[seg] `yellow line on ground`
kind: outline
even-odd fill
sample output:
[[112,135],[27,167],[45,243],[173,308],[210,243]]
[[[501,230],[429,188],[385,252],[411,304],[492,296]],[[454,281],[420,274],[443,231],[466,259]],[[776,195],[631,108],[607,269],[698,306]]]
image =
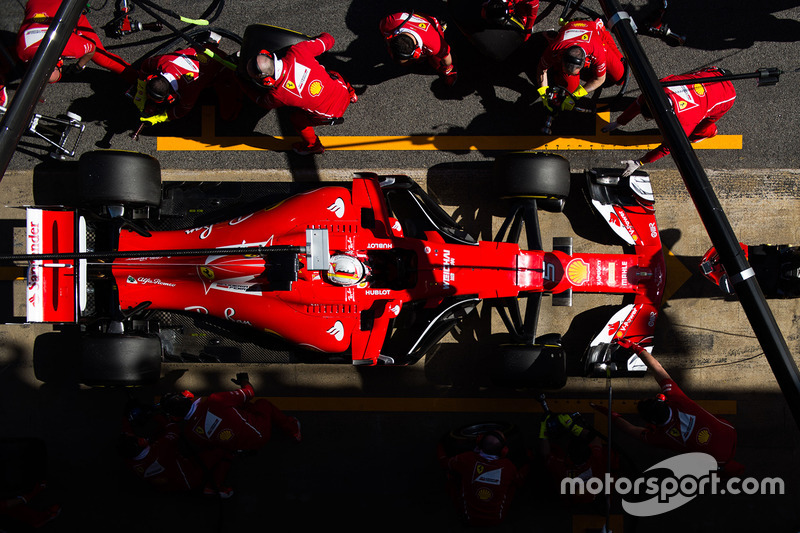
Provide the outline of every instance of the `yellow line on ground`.
[[[338,411],[361,412],[458,412],[481,413],[540,413],[544,411],[539,402],[532,398],[523,399],[491,398],[395,398],[361,397],[269,397],[268,399],[282,410],[293,411]],[[547,399],[548,406],[554,412],[572,412],[593,413],[589,403],[605,404],[605,399]],[[736,400],[708,400],[696,402],[710,412],[716,414],[736,414]],[[614,411],[626,414],[635,413],[637,400],[615,400],[612,407]]]
[[[610,112],[602,112],[597,115],[596,134],[576,137],[522,136],[421,135],[399,136],[319,136],[327,150],[372,150],[395,151],[428,150],[462,151],[483,150],[627,150],[635,151],[649,150],[661,144],[661,137],[656,135],[640,135],[604,134],[599,129],[610,120]],[[203,108],[201,137],[157,137],[157,151],[286,151],[291,149],[291,143],[298,141],[297,137],[249,136],[237,137],[217,137],[214,132],[214,119],[213,108]],[[698,149],[742,149],[742,135],[719,135],[693,145]]]

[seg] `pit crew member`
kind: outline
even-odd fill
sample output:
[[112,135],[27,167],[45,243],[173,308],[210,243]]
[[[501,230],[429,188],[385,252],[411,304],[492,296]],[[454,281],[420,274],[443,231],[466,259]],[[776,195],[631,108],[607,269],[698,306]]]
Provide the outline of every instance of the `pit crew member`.
[[[181,118],[190,112],[202,92],[207,88],[213,86],[217,93],[221,119],[226,120],[234,120],[242,107],[241,93],[233,71],[204,53],[202,48],[198,46],[178,50],[162,55],[149,57],[142,63],[134,97],[134,103],[142,114],[141,120],[152,125]],[[208,47],[217,54],[223,54],[214,43],[207,43]]]
[[166,404],[162,401],[165,410],[174,418],[182,421],[183,435],[196,449],[217,448],[233,452],[240,451],[254,451],[260,449],[271,440],[273,425],[299,443],[301,439],[300,425],[298,419],[286,415],[264,397],[253,401],[255,393],[246,374],[241,372],[233,381],[241,387],[233,391],[214,393],[206,397],[187,397],[174,394]]
[[399,12],[384,17],[379,24],[379,29],[386,42],[389,53],[393,60],[402,65],[413,63],[425,60],[440,74],[448,86],[452,86],[457,80],[457,71],[454,65],[450,47],[445,39],[444,32],[446,28],[437,18],[429,15],[412,13]]
[[[544,461],[544,467],[554,492],[559,494],[562,480],[569,478],[579,478],[585,481],[593,477],[603,478],[607,470],[608,451],[596,432],[586,428],[580,418],[565,413],[559,414],[546,414],[540,423],[539,436],[539,452]],[[562,494],[569,502],[577,504],[592,503],[597,496],[589,492],[574,494]],[[616,468],[618,459],[612,451],[612,469]]]
[[[536,79],[539,94],[543,97],[544,104],[548,105],[545,97],[548,87],[551,83],[562,86],[570,93],[565,99],[561,109],[568,110],[574,109],[575,101],[603,85],[608,78],[619,84],[624,80],[625,66],[622,54],[616,45],[611,34],[605,27],[601,19],[593,21],[585,20],[576,20],[564,25],[542,55],[537,66]],[[580,72],[584,68],[590,69],[591,77],[581,86]]]
[[[85,15],[82,14],[66,45],[56,66],[49,79],[50,84],[61,80],[64,59],[77,59],[76,63],[71,66],[71,70],[82,71],[90,61],[121,76],[126,82],[133,83],[136,79],[136,70],[120,57],[106,50]],[[17,57],[25,63],[31,62],[38,48],[61,3],[61,0],[27,0],[24,18],[18,32],[16,46]]]
[[519,468],[507,457],[508,453],[506,439],[502,432],[492,430],[479,436],[474,450],[463,452],[451,457],[447,456],[443,444],[439,442],[438,455],[440,464],[447,471],[448,490],[456,508],[461,514],[461,518],[467,526],[489,526],[502,524],[506,519],[516,491],[526,478],[529,468],[527,464]]
[[300,155],[323,154],[324,148],[314,130],[314,126],[339,124],[349,104],[357,102],[358,98],[353,88],[340,74],[328,70],[317,61],[316,57],[332,48],[335,40],[329,33],[322,33],[314,39],[300,42],[290,47],[282,57],[276,57],[271,51],[263,50],[246,62],[247,75],[259,86],[266,89],[256,93],[247,91],[259,106],[270,109],[286,106],[295,108],[289,117],[303,141],[293,144],[293,150]]
[[[717,135],[718,131],[716,122],[731,109],[737,95],[732,82],[728,81],[697,83],[691,83],[692,79],[724,76],[728,72],[718,67],[710,67],[682,75],[673,75],[665,77],[660,81],[688,80],[687,85],[664,87],[665,92],[682,128],[690,141],[694,143]],[[616,120],[601,129],[606,133],[628,123],[640,113],[646,119],[653,119],[652,114],[645,101],[643,96],[639,96]],[[629,175],[644,164],[653,162],[670,153],[670,148],[662,144],[636,160],[622,161],[625,166],[623,176]]]
[[503,27],[516,27],[523,31],[526,42],[532,34],[539,7],[539,0],[487,0],[482,5],[482,9],[481,14],[484,19],[495,25]]
[[[728,474],[738,474],[743,471],[743,466],[733,459],[736,449],[737,433],[734,427],[727,421],[716,417],[691,400],[678,386],[655,358],[646,349],[626,339],[618,339],[619,345],[636,353],[652,372],[653,376],[661,389],[661,393],[655,397],[642,400],[637,405],[640,416],[648,423],[647,427],[636,426],[624,419],[616,412],[611,411],[612,421],[615,426],[628,435],[651,445],[678,453],[701,452],[709,454],[717,460],[720,470]],[[608,416],[608,409],[602,405],[590,404],[593,408]]]

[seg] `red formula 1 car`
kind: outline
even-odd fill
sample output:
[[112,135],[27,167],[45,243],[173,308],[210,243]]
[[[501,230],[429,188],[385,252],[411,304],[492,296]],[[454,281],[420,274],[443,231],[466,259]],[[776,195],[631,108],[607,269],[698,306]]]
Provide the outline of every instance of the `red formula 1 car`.
[[[162,191],[159,163],[147,155],[113,151],[88,153],[81,157],[76,209],[28,209],[28,255],[28,275],[28,321],[80,325],[82,382],[90,384],[140,383],[157,377],[161,358],[180,353],[168,315],[207,318],[253,335],[272,334],[295,346],[349,360],[355,365],[414,364],[481,300],[492,300],[508,327],[512,342],[499,349],[497,379],[533,386],[559,387],[565,383],[565,354],[558,334],[535,336],[542,293],[554,294],[554,303],[570,305],[573,292],[630,294],[632,302],[619,310],[592,342],[585,356],[586,374],[636,375],[645,372],[644,364],[611,341],[622,336],[651,347],[665,280],[665,269],[648,176],[639,174],[627,179],[589,171],[587,189],[591,204],[633,253],[572,253],[571,237],[555,239],[553,251],[543,251],[538,222],[538,208],[561,210],[571,186],[568,161],[554,154],[511,153],[495,162],[496,178],[512,208],[494,241],[477,241],[465,232],[411,178],[357,173],[351,184],[318,186],[275,203],[234,206],[213,219],[198,220],[186,227],[189,200],[198,194],[198,184],[166,183]],[[529,250],[517,245],[524,226]],[[520,297],[528,298],[524,314],[518,308]]]

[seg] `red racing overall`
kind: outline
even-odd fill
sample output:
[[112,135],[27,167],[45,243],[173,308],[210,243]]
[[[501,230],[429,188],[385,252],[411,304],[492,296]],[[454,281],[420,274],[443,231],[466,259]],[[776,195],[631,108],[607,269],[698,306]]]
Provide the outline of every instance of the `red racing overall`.
[[735,428],[726,421],[717,418],[690,399],[686,395],[671,379],[664,379],[659,384],[671,411],[669,421],[659,426],[650,425],[642,434],[642,441],[681,453],[692,452],[702,452],[711,455],[722,465],[732,460],[735,454],[737,437]]
[[[62,53],[60,58],[80,58],[93,51],[92,61],[98,65],[120,75],[127,81],[133,83],[136,78],[136,72],[128,63],[118,56],[105,50],[98,36],[93,29],[85,15],[81,15]],[[29,62],[34,56],[41,42],[61,3],[61,0],[27,0],[24,19],[18,33],[16,48],[18,57],[24,62]]]
[[[704,139],[714,137],[718,132],[716,123],[733,105],[736,95],[733,83],[729,81],[708,83],[697,83],[663,88],[686,135],[691,142],[698,142]],[[683,75],[673,75],[665,77],[660,81],[687,80],[725,75],[717,66]],[[640,95],[616,120],[621,125],[625,125],[641,112],[644,99]],[[663,144],[649,152],[641,159],[641,163],[650,163],[670,154],[669,148]]]
[[586,53],[586,60],[584,68],[589,68],[593,75],[598,78],[606,75],[616,82],[623,79],[625,67],[622,60],[623,56],[615,44],[612,36],[601,21],[580,21],[571,21],[561,29],[557,36],[541,56],[538,66],[540,72],[553,68],[556,77],[555,81],[565,87],[570,93],[574,93],[580,84],[580,75],[566,76],[561,69],[562,57],[563,52],[573,46],[580,46]]
[[168,119],[172,120],[183,117],[192,109],[203,90],[210,86],[215,86],[219,95],[220,112],[223,119],[228,120],[234,117],[240,106],[240,101],[234,89],[238,89],[233,72],[195,48],[187,48],[163,55],[150,57],[142,63],[141,70],[144,77],[160,74],[170,82],[173,93],[177,95],[176,100],[167,110]]
[[420,51],[419,56],[415,60],[426,59],[436,71],[446,76],[443,60],[450,54],[450,48],[444,37],[444,30],[438,19],[430,15],[402,13],[395,13],[382,19],[379,24],[379,29],[387,42],[400,34],[408,34],[414,39]]
[[280,73],[276,71],[276,84],[269,90],[261,93],[256,100],[257,104],[268,109],[286,106],[297,108],[297,112],[292,113],[291,121],[304,141],[310,146],[318,142],[313,126],[334,123],[334,119],[341,118],[355,96],[355,92],[348,82],[337,73],[328,71],[315,58],[333,47],[335,40],[329,33],[323,33],[314,39],[292,45],[281,59]]
[[[507,0],[508,12],[511,15],[522,24],[524,31],[526,40],[530,37],[538,13],[539,5],[539,0]],[[482,10],[482,16],[486,19],[485,6]]]
[[248,383],[240,389],[234,391],[215,393],[207,397],[201,397],[194,401],[189,412],[185,417],[184,434],[191,442],[199,447],[218,447],[229,451],[246,450],[256,450],[264,446],[271,439],[273,423],[288,435],[296,435],[299,428],[295,419],[287,416],[265,398],[250,402],[254,395],[253,387]]
[[490,456],[474,451],[468,451],[448,458],[440,452],[440,462],[448,472],[448,487],[452,498],[466,522],[472,526],[488,526],[501,524],[505,520],[515,493],[525,476],[526,469],[519,470],[511,460],[505,457]]

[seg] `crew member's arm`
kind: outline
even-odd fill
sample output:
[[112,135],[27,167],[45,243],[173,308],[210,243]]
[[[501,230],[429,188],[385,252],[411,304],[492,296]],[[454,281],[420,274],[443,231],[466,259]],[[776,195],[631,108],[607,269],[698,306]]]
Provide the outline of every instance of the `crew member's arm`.
[[638,440],[642,440],[644,432],[646,432],[646,428],[632,424],[623,418],[619,413],[612,411],[610,413],[606,406],[590,403],[590,406],[597,411],[607,416],[611,416],[613,425],[624,433]]
[[659,385],[665,380],[671,379],[670,376],[658,361],[654,358],[650,352],[638,344],[624,338],[617,341],[620,346],[630,349],[637,354],[642,361],[652,372],[656,380]]
[[587,82],[584,86],[585,91],[588,93],[593,91],[601,86],[605,82],[606,78],[606,74],[604,72],[603,74],[592,79]]
[[323,32],[314,39],[303,41],[292,46],[293,49],[304,49],[316,56],[330,50],[334,46],[335,40],[331,34]]
[[230,407],[242,406],[255,396],[253,387],[249,382],[245,382],[240,389],[233,391],[214,393],[209,396],[209,402]]

